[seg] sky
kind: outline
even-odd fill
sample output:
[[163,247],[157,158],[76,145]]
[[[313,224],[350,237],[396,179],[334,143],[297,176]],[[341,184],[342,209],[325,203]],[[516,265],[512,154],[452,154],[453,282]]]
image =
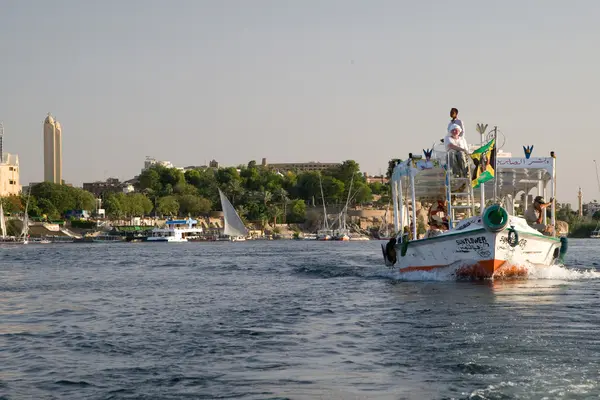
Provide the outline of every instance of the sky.
[[410,151],[418,153],[445,135],[450,107],[459,108],[469,142],[479,142],[475,123],[495,124],[507,139],[503,149],[521,157],[523,145],[534,145],[533,156],[547,156],[552,149],[557,153],[557,199],[575,203],[580,185],[586,200],[600,199],[594,164],[600,143],[597,113],[600,103],[600,2],[593,0],[446,1],[368,0],[102,0],[0,0],[0,118],[5,128],[4,149],[20,156],[22,184],[43,180],[43,120],[49,111],[63,126],[63,179],[76,185],[110,177],[129,179],[140,172],[146,155],[171,162],[177,166],[204,165],[214,158],[222,165],[237,165],[266,157],[269,162],[335,162],[354,158],[368,174],[385,173],[390,158],[405,158]]

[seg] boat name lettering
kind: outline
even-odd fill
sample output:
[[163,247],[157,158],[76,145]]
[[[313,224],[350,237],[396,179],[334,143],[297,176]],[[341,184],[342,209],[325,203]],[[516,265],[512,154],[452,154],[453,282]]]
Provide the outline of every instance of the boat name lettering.
[[470,226],[474,223],[480,224],[481,223],[481,219],[479,218],[475,221],[472,220],[464,222],[464,224],[462,224],[456,227],[455,230],[459,231],[464,229]]
[[[520,239],[518,243],[516,244],[523,250],[527,245],[527,240],[525,239]],[[508,240],[508,236],[503,236],[501,237],[500,238],[500,243],[503,244],[510,244]],[[511,247],[512,249],[512,246]]]
[[457,246],[456,252],[463,253],[467,253],[473,251],[480,253],[485,253],[490,246],[485,236],[479,236],[481,237],[471,238],[457,239],[456,242]]
[[472,223],[473,222],[470,221],[466,222],[466,223],[455,228],[455,230],[458,230],[459,231],[464,229],[470,226]]

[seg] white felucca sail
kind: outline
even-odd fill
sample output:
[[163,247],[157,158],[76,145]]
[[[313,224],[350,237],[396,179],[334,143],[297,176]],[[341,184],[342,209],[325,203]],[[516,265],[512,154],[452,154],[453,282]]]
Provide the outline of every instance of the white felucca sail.
[[0,201],[0,225],[1,237],[2,239],[6,238],[7,234],[6,221],[5,217],[2,203]]
[[220,198],[224,215],[224,235],[232,237],[245,237],[248,235],[248,231],[243,222],[230,202],[221,190],[219,189]]

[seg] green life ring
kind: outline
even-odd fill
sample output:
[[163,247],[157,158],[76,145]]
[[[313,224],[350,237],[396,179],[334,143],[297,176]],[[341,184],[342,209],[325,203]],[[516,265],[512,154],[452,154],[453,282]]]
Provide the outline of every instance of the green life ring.
[[482,218],[484,227],[487,231],[495,233],[503,230],[507,226],[509,221],[509,217],[507,211],[498,204],[495,204],[490,206],[485,209]]
[[404,235],[402,239],[401,248],[401,255],[403,258],[406,254],[408,248],[409,242],[408,235]]

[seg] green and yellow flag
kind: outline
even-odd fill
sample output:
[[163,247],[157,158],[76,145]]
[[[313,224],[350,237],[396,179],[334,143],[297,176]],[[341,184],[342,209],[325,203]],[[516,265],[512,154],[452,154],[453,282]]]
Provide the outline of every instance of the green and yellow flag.
[[496,155],[495,139],[492,139],[491,141],[474,151],[471,155],[471,157],[475,165],[475,168],[472,175],[472,187],[477,188],[480,184],[495,178],[495,172],[494,168]]

